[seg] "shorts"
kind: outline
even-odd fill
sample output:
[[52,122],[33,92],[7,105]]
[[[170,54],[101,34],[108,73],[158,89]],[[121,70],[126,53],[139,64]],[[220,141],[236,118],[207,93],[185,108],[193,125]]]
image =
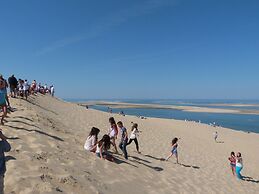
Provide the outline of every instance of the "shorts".
[[10,92],[16,92],[16,87],[10,87]]
[[6,94],[2,92],[0,92],[0,106],[5,106],[6,104]]
[[174,149],[170,152],[174,155],[177,155],[178,154],[177,149]]

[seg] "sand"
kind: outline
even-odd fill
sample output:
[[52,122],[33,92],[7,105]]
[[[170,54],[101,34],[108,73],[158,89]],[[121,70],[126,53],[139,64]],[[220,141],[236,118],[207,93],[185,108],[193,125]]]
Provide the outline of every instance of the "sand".
[[194,106],[189,106],[171,105],[151,104],[128,103],[116,102],[95,101],[94,101],[89,101],[91,102],[86,102],[78,103],[79,105],[86,106],[86,105],[90,106],[97,105],[106,106],[112,108],[122,109],[129,108],[137,108],[156,109],[170,109],[179,110],[187,112],[191,112],[210,113],[220,113],[239,114],[244,114],[259,115],[259,111],[257,110],[253,110],[245,109],[241,110],[233,109],[222,108],[206,107],[201,107],[196,105]]
[[[148,193],[152,194],[159,193],[202,193],[206,194],[221,193],[259,193],[259,157],[258,153],[259,145],[259,134],[241,132],[223,128],[215,128],[204,124],[166,119],[149,118],[142,120],[133,116],[121,116],[93,110],[87,110],[83,107],[46,96],[30,97],[30,102],[18,99],[11,99],[16,111],[9,115],[8,122],[3,128],[3,133],[9,137],[13,149],[7,155],[7,172],[5,178],[5,193],[10,194],[64,193],[73,194],[94,194],[98,193],[109,194],[141,194]],[[83,150],[83,145],[91,127],[95,126],[101,129],[101,133],[99,137],[107,131],[109,116],[114,116],[117,121],[122,120],[129,131],[132,122],[137,122],[142,133],[139,138],[141,154],[136,153],[134,144],[128,146],[129,160],[125,161],[121,155],[114,155],[117,159],[115,163],[101,160],[94,155]],[[239,151],[243,154],[244,166],[243,175],[251,177],[250,181],[240,181],[231,175],[229,164],[227,159],[231,151]],[[170,152],[170,141],[175,136],[180,137],[179,146],[179,158],[181,165],[176,165],[174,157],[168,162],[159,161],[161,157],[166,157]],[[212,134],[217,129],[220,143],[214,143]]]

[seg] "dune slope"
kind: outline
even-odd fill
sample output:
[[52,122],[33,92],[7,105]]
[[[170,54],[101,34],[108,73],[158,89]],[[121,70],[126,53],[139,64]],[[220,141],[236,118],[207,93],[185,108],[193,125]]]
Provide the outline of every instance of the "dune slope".
[[[7,155],[7,171],[5,179],[5,193],[20,194],[50,193],[89,194],[93,193],[116,194],[127,193],[131,194],[158,193],[259,193],[259,187],[259,157],[258,153],[259,145],[259,134],[240,132],[223,128],[218,128],[220,143],[215,143],[211,135],[215,128],[202,124],[174,120],[151,118],[143,120],[133,116],[119,116],[93,110],[87,110],[83,107],[46,96],[30,97],[29,102],[13,98],[12,103],[17,110],[10,114],[6,126],[2,127],[4,132],[10,139],[12,150]],[[132,121],[138,123],[142,132],[139,139],[141,154],[136,153],[134,144],[128,145],[129,160],[125,161],[121,155],[114,155],[117,159],[115,163],[101,160],[94,155],[83,150],[84,142],[92,126],[102,129],[99,138],[106,132],[109,126],[108,121],[109,116],[114,116],[117,121],[122,120],[129,131]],[[248,181],[238,181],[231,174],[227,159],[231,151],[239,151],[243,154],[244,166],[243,175],[251,177]],[[168,162],[159,161],[161,157],[167,156],[170,152],[170,141],[175,136],[180,137],[179,146],[179,156],[181,165],[176,165],[174,157]]]

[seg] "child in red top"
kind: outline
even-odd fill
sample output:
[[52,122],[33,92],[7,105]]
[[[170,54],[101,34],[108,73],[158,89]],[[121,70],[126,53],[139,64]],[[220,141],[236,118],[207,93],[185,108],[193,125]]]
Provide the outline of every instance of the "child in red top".
[[233,174],[235,176],[236,161],[235,153],[233,152],[231,152],[231,156],[228,158],[230,162],[230,166]]

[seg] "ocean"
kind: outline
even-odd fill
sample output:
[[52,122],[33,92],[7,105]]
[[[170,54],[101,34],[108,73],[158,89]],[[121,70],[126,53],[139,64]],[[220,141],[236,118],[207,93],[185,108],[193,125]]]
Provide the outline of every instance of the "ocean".
[[[218,125],[224,127],[242,131],[259,133],[259,115],[236,114],[222,113],[209,113],[187,112],[179,110],[167,109],[138,108],[130,108],[118,109],[114,108],[112,113],[118,113],[122,111],[127,115],[131,115],[149,117],[163,118],[170,119],[185,120],[200,121],[205,124],[214,123],[214,122]],[[189,106],[210,107],[230,109],[245,110],[259,110],[259,100],[180,100],[182,99],[174,100],[158,100],[160,99],[152,100],[123,100],[119,99],[113,100],[105,100],[105,99],[101,101],[105,101],[123,102],[130,103],[151,104],[174,105]],[[107,111],[107,106],[91,106],[90,108],[102,111]],[[86,102],[91,100],[81,99],[67,99],[67,101],[74,102]],[[228,106],[232,104],[237,106]]]

